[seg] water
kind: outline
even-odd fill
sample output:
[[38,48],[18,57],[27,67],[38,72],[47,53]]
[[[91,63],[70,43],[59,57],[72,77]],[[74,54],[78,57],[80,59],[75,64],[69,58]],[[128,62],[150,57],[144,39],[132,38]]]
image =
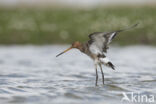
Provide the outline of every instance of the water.
[[69,46],[53,46],[0,46],[0,103],[3,104],[63,104],[95,104],[121,104],[122,94],[123,92],[128,93],[132,92],[147,95],[152,95],[156,96],[156,48],[148,46],[139,46],[119,47],[117,46],[111,47],[107,56],[110,58],[116,67],[116,71],[109,69],[111,68],[103,67],[105,75],[105,86],[102,85],[100,69],[99,72],[99,79],[98,86],[95,86],[95,71],[93,61],[85,55],[76,50],[72,50],[69,52],[57,58],[55,56],[60,52]]

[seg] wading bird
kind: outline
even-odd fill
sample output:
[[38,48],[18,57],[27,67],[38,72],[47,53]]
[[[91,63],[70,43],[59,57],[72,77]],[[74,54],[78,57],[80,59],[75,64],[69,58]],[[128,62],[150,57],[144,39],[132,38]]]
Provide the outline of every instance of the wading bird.
[[95,66],[96,76],[96,80],[95,84],[97,87],[98,77],[97,68],[98,64],[101,70],[102,76],[103,85],[104,83],[104,74],[102,69],[102,65],[105,65],[113,69],[114,71],[115,69],[115,67],[109,60],[106,56],[105,54],[107,53],[107,49],[109,48],[108,46],[118,33],[128,30],[137,26],[137,24],[136,24],[132,26],[127,28],[115,31],[109,32],[96,32],[89,34],[89,36],[90,40],[85,43],[82,43],[78,41],[74,42],[71,46],[71,47],[62,52],[55,57],[57,57],[66,52],[74,48],[78,49],[83,53],[87,55],[92,59],[94,60]]

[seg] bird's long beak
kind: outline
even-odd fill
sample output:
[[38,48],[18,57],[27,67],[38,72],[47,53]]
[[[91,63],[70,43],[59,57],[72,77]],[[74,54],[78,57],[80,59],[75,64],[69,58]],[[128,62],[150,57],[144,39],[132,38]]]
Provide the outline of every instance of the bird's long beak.
[[67,49],[56,56],[57,57],[68,51],[72,49],[72,47],[71,47]]

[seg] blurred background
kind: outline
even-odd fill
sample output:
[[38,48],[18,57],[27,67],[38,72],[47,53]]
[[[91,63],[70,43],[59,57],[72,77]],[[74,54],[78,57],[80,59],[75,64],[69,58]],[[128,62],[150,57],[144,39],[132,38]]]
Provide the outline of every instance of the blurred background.
[[139,26],[134,30],[128,31],[122,34],[125,35],[120,35],[120,39],[117,38],[114,43],[122,45],[137,44],[145,44],[156,45],[156,24],[155,20],[156,16],[156,12],[155,0],[95,0],[0,0],[0,44],[59,44],[70,43],[76,40],[84,41],[88,39],[88,34],[98,31],[102,32],[103,31],[110,31],[123,28],[134,24],[139,22]]
[[[155,49],[156,41],[156,0],[0,0],[0,103],[3,104],[96,104],[119,104],[124,103],[120,100],[123,98],[123,92],[131,98],[131,92],[137,96],[145,95],[146,96],[156,96],[156,47]],[[55,56],[62,51],[68,48],[71,43],[77,40],[83,42],[88,40],[88,35],[93,32],[107,32],[124,28],[135,24],[140,23],[137,27],[131,30],[120,33],[112,43],[113,44],[108,51],[107,56],[115,66],[116,70],[111,70],[110,68],[103,66],[103,70],[105,75],[105,86],[102,85],[101,74],[99,69],[99,79],[98,86],[95,86],[95,77],[94,62],[85,55],[80,53],[78,50],[74,49],[57,58]],[[144,102],[138,104],[148,104],[147,100],[143,99]],[[136,104],[135,102],[131,102],[128,104]],[[153,101],[151,104],[156,104]]]

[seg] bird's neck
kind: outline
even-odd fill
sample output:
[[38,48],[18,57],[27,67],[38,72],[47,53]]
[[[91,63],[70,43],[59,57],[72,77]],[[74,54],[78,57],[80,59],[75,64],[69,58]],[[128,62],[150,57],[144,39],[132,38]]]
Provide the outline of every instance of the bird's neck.
[[78,50],[83,51],[83,44],[81,43],[82,44],[78,46],[77,49],[80,49]]
[[81,52],[85,53],[86,49],[88,48],[86,43],[81,43],[81,44],[78,48]]

